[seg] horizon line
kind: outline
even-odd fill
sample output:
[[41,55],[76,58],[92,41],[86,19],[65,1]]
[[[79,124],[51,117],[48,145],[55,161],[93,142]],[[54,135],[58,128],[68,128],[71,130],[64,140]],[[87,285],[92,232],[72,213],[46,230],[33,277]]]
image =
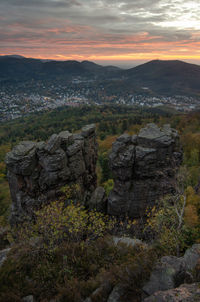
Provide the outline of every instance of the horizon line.
[[[118,59],[120,60],[113,59],[107,58],[109,59],[88,59],[82,60],[69,58],[68,60],[65,56],[65,59],[64,57],[59,59],[55,58],[42,58],[41,56],[37,57],[31,56],[27,56],[19,54],[1,54],[0,52],[0,57],[16,57],[27,59],[31,59],[45,61],[53,61],[60,62],[71,61],[75,61],[80,63],[85,62],[90,62],[95,63],[101,65],[101,64],[105,66],[110,66],[111,65],[117,67],[121,66],[122,69],[124,64],[124,66],[128,64],[134,64],[134,67],[150,62],[155,61],[179,61],[184,62],[189,64],[200,65],[200,59],[199,61],[198,59],[199,63],[195,62],[197,60],[191,59],[182,59],[178,58],[168,59],[157,58],[153,59],[142,59],[140,58],[132,60],[128,59]],[[112,65],[112,61],[115,64],[120,65],[118,66]],[[105,64],[108,62],[108,64],[106,65]]]

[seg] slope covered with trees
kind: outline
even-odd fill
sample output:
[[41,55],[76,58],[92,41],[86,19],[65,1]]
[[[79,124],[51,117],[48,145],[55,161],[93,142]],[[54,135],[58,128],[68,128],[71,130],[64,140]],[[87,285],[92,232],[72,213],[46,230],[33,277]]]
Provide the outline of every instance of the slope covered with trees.
[[[73,203],[75,191],[79,188],[63,188],[65,195],[62,200],[57,201],[35,213],[35,223],[24,224],[21,228],[6,232],[4,239],[5,245],[9,242],[15,243],[10,253],[0,270],[0,301],[21,301],[22,297],[32,294],[39,301],[50,301],[53,297],[59,301],[77,302],[85,299],[101,287],[103,279],[108,281],[101,291],[110,291],[118,284],[124,284],[127,302],[134,296],[135,301],[141,301],[142,288],[149,277],[155,261],[163,255],[182,255],[189,246],[200,241],[200,197],[198,187],[200,172],[200,112],[187,115],[173,115],[168,113],[127,107],[104,106],[96,108],[86,107],[75,109],[61,109],[39,115],[33,115],[29,117],[0,125],[0,166],[1,172],[0,189],[1,227],[5,228],[9,211],[9,198],[4,161],[5,153],[22,139],[35,140],[46,140],[51,134],[65,129],[76,131],[86,124],[96,122],[99,147],[98,180],[99,184],[103,185],[108,193],[113,186],[112,177],[108,163],[108,155],[113,141],[124,132],[135,135],[147,122],[156,122],[159,126],[168,123],[179,131],[184,151],[184,159],[178,181],[176,194],[167,197],[154,208],[146,213],[146,221],[139,222],[134,220],[117,220],[94,211],[89,212],[84,208]],[[112,244],[112,236],[118,234],[139,237],[148,242],[149,246],[128,247],[122,244],[120,248]],[[102,292],[97,292],[92,296],[94,301],[102,301]],[[72,200],[66,209],[63,205],[67,201]],[[194,276],[198,276],[198,271],[193,271]]]

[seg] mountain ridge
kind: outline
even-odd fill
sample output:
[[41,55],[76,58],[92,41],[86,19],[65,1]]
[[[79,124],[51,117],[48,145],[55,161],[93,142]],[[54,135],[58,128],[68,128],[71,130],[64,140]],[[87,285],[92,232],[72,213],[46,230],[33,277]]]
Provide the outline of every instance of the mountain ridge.
[[133,90],[144,93],[143,88],[144,87],[149,94],[169,95],[175,95],[179,94],[183,95],[200,96],[200,65],[193,64],[178,60],[153,60],[129,69],[124,69],[114,66],[103,66],[90,61],[85,60],[81,62],[75,60],[59,61],[54,60],[48,61],[44,61],[39,59],[27,58],[11,56],[0,56],[0,83],[3,85],[8,85],[18,83],[24,83],[32,81],[44,81],[57,84],[73,80],[74,77],[78,77],[95,81],[106,81],[105,85],[109,88],[110,84],[113,91],[121,89],[129,92]]

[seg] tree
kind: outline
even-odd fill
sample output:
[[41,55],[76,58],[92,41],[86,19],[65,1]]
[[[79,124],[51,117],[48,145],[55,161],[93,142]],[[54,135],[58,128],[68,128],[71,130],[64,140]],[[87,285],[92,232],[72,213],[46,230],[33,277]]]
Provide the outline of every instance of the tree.
[[151,236],[153,241],[160,247],[162,253],[167,254],[174,254],[178,256],[189,246],[195,242],[198,242],[200,238],[200,196],[196,195],[192,187],[187,187],[187,182],[188,178],[187,171],[183,167],[177,178],[177,187],[175,193],[167,196],[160,201],[158,205],[153,208],[147,215],[147,223],[145,229],[151,232]]

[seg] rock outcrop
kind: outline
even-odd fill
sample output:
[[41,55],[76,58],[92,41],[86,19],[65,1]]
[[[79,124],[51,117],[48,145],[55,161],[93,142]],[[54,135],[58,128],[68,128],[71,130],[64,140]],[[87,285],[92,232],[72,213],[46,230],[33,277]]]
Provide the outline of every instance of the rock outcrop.
[[156,293],[148,298],[145,299],[144,302],[199,302],[200,300],[200,283],[196,283],[192,284],[184,284],[177,288],[165,291],[156,292]]
[[98,211],[99,212],[106,213],[107,211],[107,198],[105,190],[103,187],[97,187],[93,193],[89,201],[88,202],[87,206],[89,210],[93,210],[94,209]]
[[154,124],[148,124],[146,128],[141,129],[140,133],[136,136],[132,136],[125,134],[119,137],[113,145],[112,152],[110,156],[110,164],[113,174],[115,185],[109,196],[108,201],[103,188],[96,188],[96,178],[97,145],[94,125],[90,125],[83,128],[81,134],[72,134],[67,131],[52,135],[47,143],[26,141],[22,142],[6,155],[6,159],[7,169],[12,201],[11,225],[25,220],[24,218],[32,217],[33,211],[48,202],[57,198],[61,195],[61,188],[67,184],[77,183],[80,187],[80,196],[83,203],[90,209],[95,208],[99,211],[118,216],[122,216],[127,215],[131,217],[138,217],[143,216],[145,211],[148,206],[152,206],[158,199],[166,194],[173,192],[175,188],[176,179],[175,178],[177,170],[182,160],[182,152],[179,143],[179,136],[175,130],[166,125],[161,129]]
[[73,183],[79,184],[80,188],[80,194],[81,200],[85,203],[89,200],[93,191],[95,190],[97,177],[96,176],[97,145],[94,125],[89,125],[81,129],[83,131],[79,134],[72,134],[67,131],[63,131],[57,135],[53,134],[50,138],[47,143],[43,142],[39,142],[25,141],[16,146],[12,151],[7,154],[6,159],[10,189],[12,201],[11,224],[15,224],[23,221],[24,217],[31,218],[35,209],[39,208],[44,204],[59,197],[62,193],[61,188],[67,184],[69,185]]
[[11,248],[6,248],[8,249],[1,250],[0,253],[0,267],[1,267],[7,258],[8,253],[10,252]]
[[108,213],[112,215],[122,216],[126,215],[137,218],[144,215],[146,208],[153,205],[157,200],[165,195],[175,191],[176,176],[176,172],[182,161],[182,151],[179,142],[179,137],[176,130],[172,129],[169,125],[164,125],[162,129],[161,129],[154,124],[148,124],[146,128],[141,129],[138,135],[131,136],[127,134],[120,136],[113,145],[111,154],[110,155],[110,166],[113,174],[114,182],[114,188],[111,192],[108,199]]
[[[181,300],[180,301],[187,301],[183,299],[188,296],[185,296],[182,294],[185,293],[178,288],[181,284],[184,284],[181,288],[189,288],[185,284],[189,283],[194,283],[200,281],[197,272],[199,270],[200,256],[200,244],[194,244],[191,248],[187,249],[184,256],[179,258],[174,256],[166,256],[162,257],[160,261],[156,265],[151,274],[150,279],[144,286],[143,289],[144,295],[152,297],[144,300],[144,302],[151,301],[163,301],[168,301],[164,299],[165,295],[170,301],[178,301],[180,300],[171,300],[169,298],[172,293],[175,297],[176,292],[183,295]],[[170,291],[169,290],[177,288],[178,289]],[[191,298],[189,301],[193,301]],[[161,300],[157,299],[160,297]],[[191,285],[191,290],[193,288]]]

